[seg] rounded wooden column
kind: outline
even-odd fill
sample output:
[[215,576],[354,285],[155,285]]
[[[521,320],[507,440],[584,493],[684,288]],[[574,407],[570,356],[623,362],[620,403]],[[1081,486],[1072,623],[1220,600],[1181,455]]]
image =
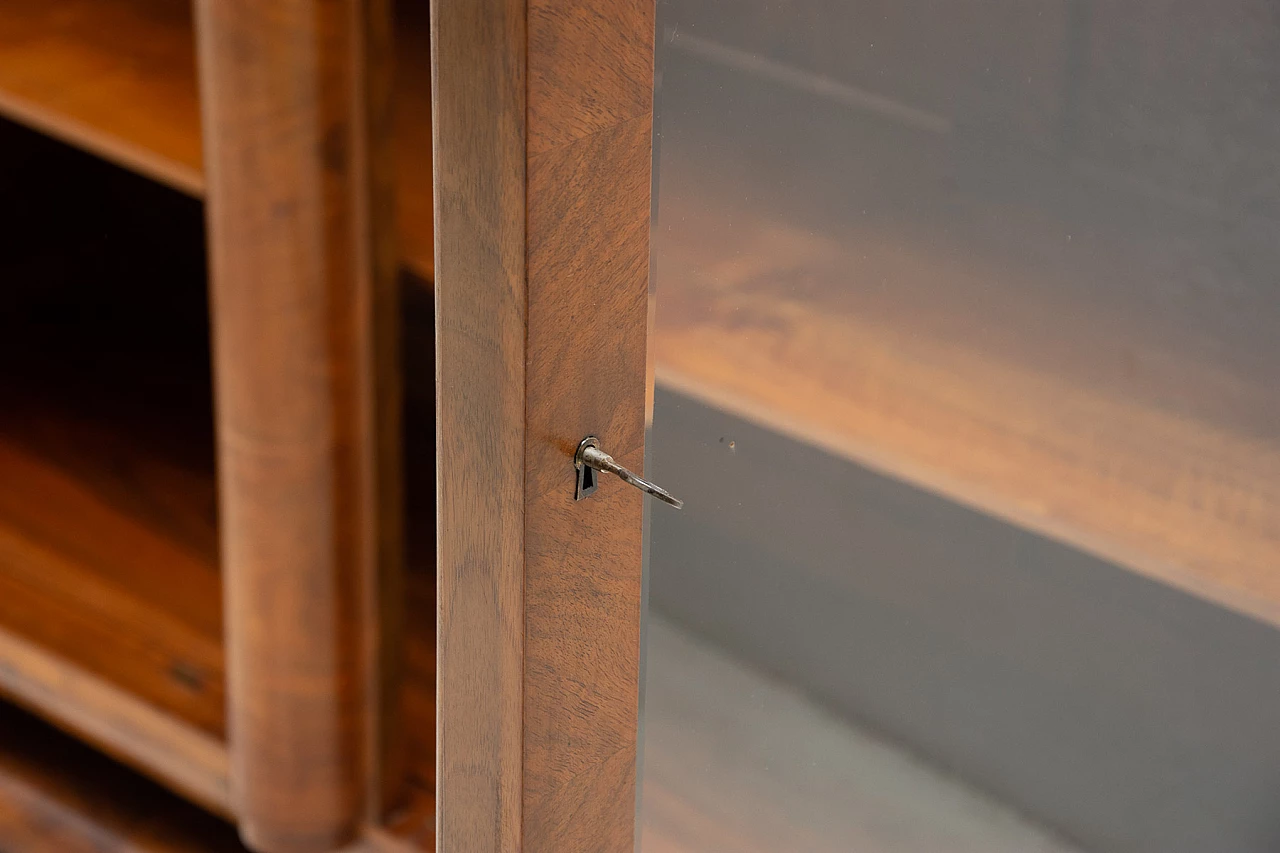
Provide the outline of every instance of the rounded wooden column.
[[217,412],[232,796],[242,838],[260,853],[333,850],[358,834],[378,770],[371,732],[377,714],[375,644],[377,600],[388,522],[399,509],[390,502],[387,430],[393,352],[377,334],[394,283],[384,227],[385,182],[372,172],[386,113],[384,72],[368,60],[370,40],[385,34],[384,8],[372,0],[197,0],[206,167]]

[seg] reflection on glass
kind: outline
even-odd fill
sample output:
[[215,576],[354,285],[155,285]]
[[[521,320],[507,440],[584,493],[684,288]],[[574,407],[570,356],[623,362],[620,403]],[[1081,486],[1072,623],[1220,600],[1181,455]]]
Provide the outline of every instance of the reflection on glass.
[[1280,12],[1261,0],[956,0],[801,0],[793,3],[668,0],[660,5],[654,356],[656,386],[649,472],[689,502],[684,515],[652,512],[641,850],[1070,849],[1058,836],[1095,849],[1271,849],[1277,836],[1262,793],[1280,776],[1280,744],[1264,721],[1280,711],[1280,668],[1280,443]]

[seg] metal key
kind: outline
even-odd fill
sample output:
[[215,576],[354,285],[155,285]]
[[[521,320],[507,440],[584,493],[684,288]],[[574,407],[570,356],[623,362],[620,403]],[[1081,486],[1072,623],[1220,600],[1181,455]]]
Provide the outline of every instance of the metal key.
[[616,462],[611,456],[600,449],[599,439],[595,436],[588,436],[582,440],[575,455],[574,463],[578,474],[575,500],[581,500],[591,495],[598,487],[597,471],[612,473],[627,483],[678,509],[683,508],[683,502],[658,486],[642,478]]

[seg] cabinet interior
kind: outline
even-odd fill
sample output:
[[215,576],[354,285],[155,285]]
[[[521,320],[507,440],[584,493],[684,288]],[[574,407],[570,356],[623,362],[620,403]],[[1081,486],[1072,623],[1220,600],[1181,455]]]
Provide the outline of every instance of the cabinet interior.
[[[192,8],[175,0],[60,0],[56,4],[19,0],[0,9],[0,218],[4,230],[0,327],[0,693],[217,812],[228,813],[225,686],[200,122]],[[409,780],[388,802],[387,824],[399,835],[418,838],[432,826],[434,779],[434,478],[430,82],[426,4],[402,3],[397,18],[399,71],[395,115],[405,354],[406,498],[409,510],[401,700]]]

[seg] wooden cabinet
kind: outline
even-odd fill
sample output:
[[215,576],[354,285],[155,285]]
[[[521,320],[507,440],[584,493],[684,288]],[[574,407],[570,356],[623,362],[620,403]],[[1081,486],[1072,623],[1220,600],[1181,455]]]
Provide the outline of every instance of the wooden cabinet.
[[[746,3],[532,0],[7,0],[0,18],[0,850],[606,852],[636,850],[646,594],[676,624],[847,718],[864,719],[1074,836],[1114,841],[1139,812],[1152,850],[1220,841],[1275,769],[1273,675],[1280,678],[1274,276],[1273,22],[1244,1],[1110,9],[1086,0]],[[723,820],[777,828],[782,801],[707,744],[681,755],[654,739],[665,778],[653,801],[672,849],[768,849],[770,835]],[[574,455],[587,435],[635,472],[655,459],[690,505],[648,545],[644,496],[613,479],[576,501]],[[1227,782],[1171,787],[1155,776],[1194,765]],[[706,769],[740,795],[731,808],[696,786]],[[1051,803],[1078,795],[1081,807],[1059,821]],[[1201,821],[1182,800],[1212,800]],[[697,649],[664,633],[663,649]]]
[[[633,466],[642,452],[653,4],[607,4],[594,13],[564,2],[500,3],[351,0],[244,3],[221,0],[21,0],[0,12],[0,195],[5,236],[0,445],[0,692],[35,717],[2,708],[0,790],[0,848],[40,849],[32,826],[69,810],[90,821],[67,844],[119,843],[122,849],[239,849],[229,834],[190,832],[193,811],[159,795],[162,786],[234,825],[245,846],[263,852],[433,848],[465,850],[616,848],[632,836],[640,580],[640,502],[630,494],[596,502],[572,519],[572,452],[583,430],[600,434]],[[110,788],[140,784],[44,727],[38,717],[159,784],[114,807]],[[150,795],[165,814],[155,831],[135,831]],[[578,586],[600,565],[615,573],[585,598]],[[433,143],[445,167],[433,206]],[[565,634],[562,617],[578,612],[584,631]],[[93,769],[46,767],[59,754]],[[440,132],[432,136],[433,70]]]
[[[431,838],[434,740],[434,598],[430,460],[417,462],[414,546],[405,545],[401,414],[406,380],[415,384],[409,424],[431,432],[431,208],[429,51],[426,10],[405,7],[393,35],[390,9],[379,3],[197,4],[164,0],[8,4],[0,15],[0,113],[4,113],[5,357],[0,585],[0,683],[8,697],[237,825],[246,843],[259,850],[332,850],[379,827],[411,841]],[[399,346],[403,323],[419,341]]]

